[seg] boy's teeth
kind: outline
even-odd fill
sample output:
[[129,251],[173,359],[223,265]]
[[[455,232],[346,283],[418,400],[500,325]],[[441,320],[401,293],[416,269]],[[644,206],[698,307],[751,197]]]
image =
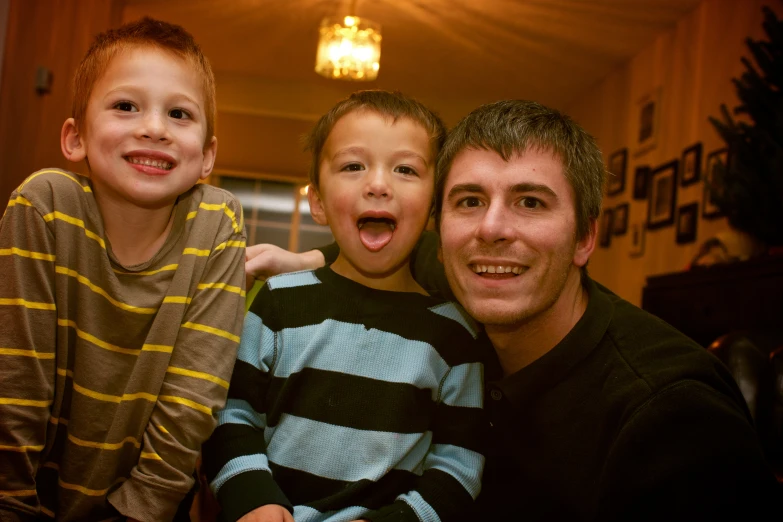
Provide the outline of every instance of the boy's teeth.
[[522,273],[522,268],[517,266],[512,267],[510,266],[501,266],[479,265],[471,265],[474,272],[479,274],[482,273],[496,273],[500,274],[505,273],[512,273],[518,275]]
[[133,157],[129,157],[128,160],[130,163],[153,167],[168,170],[172,169],[172,163],[160,160],[154,160],[149,158]]

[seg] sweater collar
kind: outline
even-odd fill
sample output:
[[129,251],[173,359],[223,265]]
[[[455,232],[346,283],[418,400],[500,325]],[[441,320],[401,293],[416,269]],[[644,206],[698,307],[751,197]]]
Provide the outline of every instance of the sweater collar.
[[585,288],[588,294],[588,304],[585,312],[569,333],[552,349],[534,362],[511,375],[502,379],[495,383],[511,404],[515,406],[540,395],[542,391],[550,388],[563,379],[571,369],[583,360],[597,347],[607,330],[613,314],[614,305],[607,294],[589,277]]

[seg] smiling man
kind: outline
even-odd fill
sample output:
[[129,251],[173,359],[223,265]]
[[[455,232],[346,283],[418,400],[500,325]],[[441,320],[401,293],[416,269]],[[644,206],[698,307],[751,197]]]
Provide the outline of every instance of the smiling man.
[[587,277],[586,265],[595,245],[596,229],[605,174],[601,154],[592,137],[567,117],[533,102],[507,101],[483,106],[466,117],[448,136],[437,165],[435,217],[441,238],[440,251],[447,278],[457,299],[473,317],[482,322],[498,356],[499,367],[487,384],[490,419],[487,467],[479,507],[486,520],[626,520],[754,518],[780,494],[775,479],[766,464],[741,395],[728,371],[704,349],[661,321],[617,297]]
[[[486,428],[486,465],[476,514],[466,515],[465,520],[597,520],[779,520],[781,491],[765,460],[741,393],[726,368],[703,348],[667,324],[623,300],[589,278],[585,267],[594,248],[605,176],[602,158],[593,138],[566,116],[531,101],[503,101],[479,107],[449,132],[436,167],[435,219],[440,236],[425,233],[412,260],[413,275],[422,286],[449,292],[442,279],[443,268],[455,297],[473,317],[482,322],[500,363],[487,372],[485,403],[491,422]],[[248,248],[247,272],[258,275],[283,267],[318,263],[318,253],[290,254],[259,245]],[[322,253],[330,260],[336,253],[327,247]]]

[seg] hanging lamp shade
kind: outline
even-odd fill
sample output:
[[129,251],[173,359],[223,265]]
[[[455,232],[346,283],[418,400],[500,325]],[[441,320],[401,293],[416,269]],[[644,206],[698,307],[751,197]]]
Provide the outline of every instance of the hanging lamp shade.
[[369,81],[377,79],[379,69],[381,34],[381,29],[380,25],[370,20],[353,16],[329,17],[323,19],[320,26],[320,35],[316,57],[315,72],[327,78],[360,81]]

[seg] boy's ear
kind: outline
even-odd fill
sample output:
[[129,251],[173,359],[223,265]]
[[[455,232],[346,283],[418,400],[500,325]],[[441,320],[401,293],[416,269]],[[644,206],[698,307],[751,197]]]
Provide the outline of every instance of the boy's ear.
[[200,176],[202,180],[209,176],[213,169],[216,157],[217,147],[217,137],[213,136],[209,143],[203,152],[203,161],[202,172]]
[[73,162],[78,162],[86,158],[86,148],[82,136],[79,132],[75,122],[74,118],[68,118],[63,125],[61,132],[61,149],[65,158]]
[[316,223],[320,225],[328,225],[328,223],[321,199],[316,188],[311,184],[307,193],[310,209],[311,216]]

